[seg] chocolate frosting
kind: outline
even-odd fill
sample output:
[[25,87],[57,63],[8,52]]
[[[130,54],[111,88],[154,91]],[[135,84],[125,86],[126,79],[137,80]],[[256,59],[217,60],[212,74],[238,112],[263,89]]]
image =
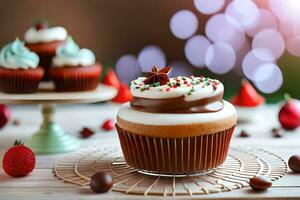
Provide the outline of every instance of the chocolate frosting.
[[[137,97],[133,97],[133,98],[130,102],[131,108],[137,110],[146,112],[159,113],[199,113],[216,112],[222,109],[224,105],[223,100],[223,92],[220,93],[209,97],[208,97],[200,99],[193,101],[186,101],[184,97],[184,96],[172,98],[164,99],[153,99]],[[219,103],[218,105],[212,108],[211,108],[207,106],[213,103]]]

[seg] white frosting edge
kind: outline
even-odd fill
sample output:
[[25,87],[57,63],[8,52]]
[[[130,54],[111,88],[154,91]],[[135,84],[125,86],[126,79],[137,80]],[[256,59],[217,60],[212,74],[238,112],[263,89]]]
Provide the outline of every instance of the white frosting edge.
[[184,124],[203,123],[211,122],[228,118],[237,115],[235,107],[230,103],[224,100],[224,105],[223,109],[217,112],[203,113],[192,113],[174,114],[154,113],[144,112],[131,109],[130,104],[128,103],[123,104],[119,110],[117,116],[124,120],[135,123],[139,124],[150,125],[180,125]]
[[[165,92],[165,90],[169,87],[166,85],[164,85],[156,87],[151,87],[150,90],[146,90],[142,91],[140,89],[136,89],[134,85],[132,84],[130,89],[133,96],[136,97],[151,99],[165,99],[178,97],[185,96],[184,99],[187,101],[194,101],[200,99],[207,98],[221,93],[224,91],[224,87],[222,83],[220,81],[218,86],[215,91],[211,86],[207,86],[203,88],[202,87],[204,83],[202,83],[192,86],[186,86],[174,88],[170,88],[169,92]],[[134,80],[138,83],[141,83],[147,78],[143,77],[139,77],[138,79]],[[190,94],[192,95],[185,95],[190,91],[193,86],[195,91]],[[170,78],[170,82],[174,82],[174,78]],[[200,77],[196,77],[194,78],[198,78]]]
[[27,30],[24,36],[24,40],[28,43],[44,43],[56,41],[62,41],[66,39],[68,34],[65,28],[61,27],[51,27],[46,29],[36,30],[36,28],[34,27],[32,27],[28,30]]

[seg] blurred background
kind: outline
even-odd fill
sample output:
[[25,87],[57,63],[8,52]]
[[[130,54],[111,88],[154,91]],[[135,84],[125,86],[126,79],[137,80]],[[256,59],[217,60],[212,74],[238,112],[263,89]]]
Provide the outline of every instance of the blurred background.
[[[37,20],[48,20],[51,26],[64,26],[79,45],[93,50],[101,63],[107,68],[115,67],[118,62],[121,66],[132,65],[142,65],[130,75],[126,75],[126,66],[116,71],[124,82],[152,66],[142,66],[149,63],[149,54],[155,54],[153,60],[157,59],[158,65],[175,65],[177,69],[176,73],[182,73],[208,76],[217,78],[224,82],[226,89],[226,98],[232,96],[240,87],[241,80],[246,77],[252,81],[257,88],[267,98],[268,102],[276,102],[282,99],[285,92],[296,98],[300,98],[300,42],[300,30],[297,30],[297,23],[292,20],[281,17],[288,13],[298,20],[297,15],[300,11],[300,0],[291,0],[289,4],[281,5],[283,0],[276,1],[271,5],[272,0],[262,0],[254,1],[255,8],[251,5],[230,5],[231,1],[215,0],[205,1],[220,2],[214,3],[215,8],[207,7],[197,4],[197,0],[129,0],[123,1],[115,0],[0,0],[0,22],[1,32],[0,43],[1,47],[18,37],[23,39],[24,32]],[[223,24],[217,24],[224,22],[224,15],[219,13],[227,13],[233,20],[229,20],[229,24],[234,24],[236,30],[242,36],[242,40],[235,40],[232,48],[217,42],[223,42],[224,37],[233,32]],[[265,62],[266,66],[257,74],[255,81],[247,72],[247,66],[255,68],[255,58],[250,59],[252,54]],[[266,52],[255,51],[255,48],[260,47],[260,43],[264,43],[264,38],[269,38],[272,47]],[[262,26],[277,31],[269,37],[267,32],[259,36]],[[207,43],[212,46],[210,55],[200,55]],[[234,7],[238,6],[241,11],[246,8],[248,14],[236,13]],[[292,13],[287,9],[282,12],[277,9],[285,6],[292,9]],[[253,44],[257,35],[258,46]],[[125,55],[132,55],[126,58],[119,60]],[[258,81],[263,79],[264,83],[259,85]],[[260,17],[263,9],[265,18]],[[201,52],[195,58],[195,51]],[[237,35],[230,35],[234,38],[238,38]],[[234,61],[231,53],[234,50]],[[234,19],[240,24],[236,26]],[[222,69],[218,65],[226,65]],[[247,54],[250,60],[247,64]],[[251,19],[257,14],[256,19]],[[221,26],[225,26],[223,31]],[[208,63],[209,68],[205,67]]]

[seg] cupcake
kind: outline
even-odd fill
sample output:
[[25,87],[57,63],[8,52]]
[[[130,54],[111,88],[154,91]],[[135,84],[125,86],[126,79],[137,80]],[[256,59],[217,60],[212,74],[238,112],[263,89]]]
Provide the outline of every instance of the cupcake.
[[[239,122],[248,122],[258,120],[260,115],[259,116],[259,111],[261,106],[265,101],[264,97],[258,94],[251,84],[247,81],[243,79],[241,88],[237,95],[233,97],[230,101],[235,107],[237,111],[238,119]],[[248,114],[251,113],[251,115]]]
[[144,172],[170,175],[191,174],[205,172],[219,166],[225,161],[229,147],[232,134],[236,124],[236,112],[233,105],[223,100],[223,92],[224,88],[221,82],[217,80],[202,77],[196,77],[192,76],[188,77],[180,76],[172,78],[168,78],[168,72],[172,69],[168,67],[158,70],[155,66],[146,77],[140,77],[131,82],[131,91],[133,98],[130,102],[122,105],[118,112],[116,125],[122,150],[127,164],[131,167]]
[[43,78],[43,80],[48,81],[49,79],[49,69],[51,65],[52,59],[55,55],[56,51],[57,48],[64,43],[68,35],[66,29],[62,27],[49,27],[48,23],[46,22],[41,22],[27,30],[24,36],[25,44],[27,48],[36,53],[37,53],[40,58],[40,65],[44,67],[45,69],[45,74]]
[[98,86],[99,80],[101,74],[102,68],[100,64],[95,63],[95,55],[91,50],[87,49],[80,49],[70,36],[68,37],[67,42],[58,48],[56,52],[56,56],[53,58],[52,65],[50,72],[50,78],[54,81],[55,85],[56,91],[85,91],[94,90]]
[[33,93],[37,91],[39,82],[40,82],[44,74],[44,69],[38,66],[39,62],[39,58],[38,55],[28,49],[24,46],[24,42],[21,42],[18,38],[12,43],[8,44],[3,47],[0,53],[0,91],[7,93]]

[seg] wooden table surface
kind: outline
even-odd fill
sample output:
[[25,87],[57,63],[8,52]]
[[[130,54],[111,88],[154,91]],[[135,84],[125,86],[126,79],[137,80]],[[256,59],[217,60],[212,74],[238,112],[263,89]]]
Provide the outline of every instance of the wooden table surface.
[[[137,195],[126,195],[122,193],[114,192],[110,192],[103,194],[94,194],[88,189],[83,188],[61,181],[53,175],[53,166],[55,161],[65,155],[60,154],[56,155],[49,155],[37,156],[37,162],[36,169],[29,176],[21,178],[11,178],[6,175],[0,167],[0,199],[73,199],[163,199],[159,196],[150,196],[146,197]],[[278,106],[265,106],[260,111],[260,117],[255,123],[239,124],[236,130],[232,141],[232,145],[248,145],[263,148],[273,152],[281,156],[286,160],[293,154],[300,154],[300,129],[293,132],[285,133],[282,138],[273,138],[270,131],[273,127],[278,125],[277,118]],[[98,131],[96,135],[88,139],[82,139],[82,147],[94,145],[107,145],[118,142],[116,131],[104,132],[99,128],[104,119],[114,118],[119,106],[109,103],[104,104],[76,105],[62,105],[57,108],[57,113],[55,118],[60,125],[71,134],[78,135],[78,131],[84,126],[88,126]],[[195,199],[251,199],[258,198],[281,199],[300,199],[300,174],[296,175],[289,170],[286,176],[278,181],[274,182],[272,188],[265,192],[254,192],[249,188],[222,193],[218,193],[193,197]],[[0,160],[2,160],[3,155],[7,148],[17,139],[26,140],[38,127],[41,122],[41,118],[38,106],[30,105],[28,106],[12,106],[12,119],[17,119],[21,122],[19,126],[14,126],[10,124],[0,131]],[[241,129],[247,130],[252,136],[248,138],[236,137]],[[181,197],[175,199],[188,199],[191,197]],[[164,199],[172,199],[172,197],[168,197]]]

